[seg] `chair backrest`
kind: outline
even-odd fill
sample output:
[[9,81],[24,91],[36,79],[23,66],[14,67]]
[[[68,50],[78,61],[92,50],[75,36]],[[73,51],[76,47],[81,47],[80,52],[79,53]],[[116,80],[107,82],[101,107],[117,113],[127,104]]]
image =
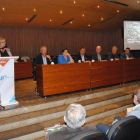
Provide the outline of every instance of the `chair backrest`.
[[85,132],[81,134],[77,135],[70,139],[71,140],[108,140],[107,135],[105,135],[102,131],[98,130],[93,130],[95,131],[91,131]]
[[31,58],[33,69],[33,73],[32,71],[33,75],[33,80],[36,81],[36,75],[35,62],[35,58]]
[[138,140],[138,138],[140,134],[140,121],[137,117],[133,116],[128,116],[130,117],[126,117],[113,124],[109,130],[107,135],[109,140]]

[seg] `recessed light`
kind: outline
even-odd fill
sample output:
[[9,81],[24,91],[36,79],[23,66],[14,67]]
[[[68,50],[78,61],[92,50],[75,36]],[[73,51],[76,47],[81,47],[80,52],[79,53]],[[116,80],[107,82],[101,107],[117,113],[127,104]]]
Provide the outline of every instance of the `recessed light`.
[[25,19],[28,20],[28,18]]
[[84,13],[82,16],[84,17]]
[[103,18],[100,19],[103,20]]
[[90,27],[90,24],[87,25]]
[[139,3],[139,1],[136,2]]
[[72,20],[70,23],[72,24]]
[[5,8],[2,8],[2,10],[5,10]]
[[117,10],[117,13],[119,13],[119,10]]
[[77,1],[74,1],[74,5],[76,2]]
[[51,18],[50,21],[52,21]]
[[62,14],[62,10],[60,10],[61,15]]
[[98,4],[97,8],[101,7],[99,6]]
[[33,10],[36,11],[36,9]]

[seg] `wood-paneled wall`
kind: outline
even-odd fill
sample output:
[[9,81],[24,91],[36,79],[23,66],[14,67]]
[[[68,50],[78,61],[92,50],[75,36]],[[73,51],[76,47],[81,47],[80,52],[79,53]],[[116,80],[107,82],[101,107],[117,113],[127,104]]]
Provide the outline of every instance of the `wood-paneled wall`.
[[62,49],[67,47],[71,55],[76,55],[81,47],[85,47],[86,49],[87,54],[91,55],[92,52],[94,52],[97,45],[101,45],[103,50],[103,53],[106,54],[110,51],[112,46],[115,45],[118,47],[118,53],[121,53],[123,50],[123,41],[121,29],[120,29],[116,31],[98,31],[80,30],[76,30],[56,29],[39,28],[27,27],[0,27],[0,36],[5,37],[7,41],[7,45],[8,45],[13,55],[22,57],[23,56],[35,57],[40,51],[40,47],[44,45],[48,47],[48,53],[53,56],[56,56],[60,54]]

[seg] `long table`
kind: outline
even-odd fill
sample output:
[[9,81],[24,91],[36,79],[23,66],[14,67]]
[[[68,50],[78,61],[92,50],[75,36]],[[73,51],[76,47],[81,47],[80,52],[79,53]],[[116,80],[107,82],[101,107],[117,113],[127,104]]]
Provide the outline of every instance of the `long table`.
[[139,80],[140,78],[140,72],[139,74],[140,67],[140,59],[135,59],[131,60],[122,60],[112,61],[92,62],[90,66],[89,63],[85,63],[65,64],[45,65],[37,65],[36,68],[37,88],[37,92],[44,96],[62,93],[87,89],[104,86],[109,85],[126,82],[134,80]]
[[15,62],[14,66],[15,72],[15,79],[27,78],[32,77],[33,77],[33,72],[32,74],[33,70],[32,63],[31,61],[29,62]]
[[68,92],[73,91],[81,90],[90,88],[90,69],[89,64],[82,63],[78,64],[77,63],[73,64],[65,64],[47,65],[37,65],[36,68],[37,89],[37,92],[43,95],[43,96],[55,94]]

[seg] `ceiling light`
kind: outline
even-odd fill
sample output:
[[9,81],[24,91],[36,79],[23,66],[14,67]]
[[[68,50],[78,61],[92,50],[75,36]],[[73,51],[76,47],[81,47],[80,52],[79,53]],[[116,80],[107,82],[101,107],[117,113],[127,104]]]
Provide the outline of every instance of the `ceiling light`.
[[87,25],[90,27],[90,24]]
[[97,6],[98,9],[100,6]]
[[28,20],[28,18],[25,19]]
[[84,17],[84,13],[82,16]]
[[33,10],[36,11],[36,9]]
[[62,15],[62,10],[60,12]]
[[5,8],[2,8],[2,10],[5,10]]
[[51,18],[50,21],[52,21]]
[[74,5],[76,2],[77,1],[74,1]]
[[139,1],[136,2],[139,3]]
[[103,18],[100,19],[103,20]]
[[72,20],[70,23],[72,24]]
[[117,13],[119,13],[119,10],[117,10]]

